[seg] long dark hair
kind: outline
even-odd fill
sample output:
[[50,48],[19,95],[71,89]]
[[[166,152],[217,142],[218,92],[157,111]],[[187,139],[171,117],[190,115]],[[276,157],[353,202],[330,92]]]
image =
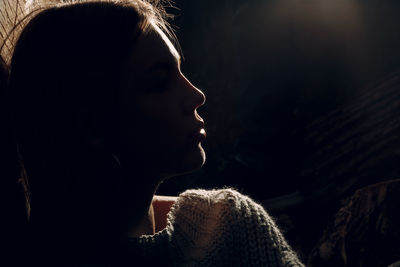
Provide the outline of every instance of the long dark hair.
[[[36,239],[41,239],[45,243],[62,243],[73,246],[69,240],[78,240],[83,236],[95,243],[96,235],[102,235],[103,240],[116,233],[106,233],[104,229],[117,229],[123,201],[121,192],[124,170],[116,158],[118,149],[119,115],[120,89],[127,74],[127,61],[139,35],[148,29],[153,22],[174,39],[174,35],[164,20],[166,13],[157,2],[150,3],[139,0],[129,1],[116,0],[112,1],[89,1],[68,3],[36,10],[23,29],[13,49],[9,64],[3,64],[3,84],[8,86],[4,95],[6,111],[10,114],[16,151],[13,156],[17,163],[15,172],[23,189],[26,209],[25,224]],[[87,110],[96,115],[95,126],[89,129],[94,132],[79,132],[79,124],[88,123],[80,118]],[[49,236],[48,233],[58,233],[59,228],[67,229],[62,236]],[[103,136],[105,141],[98,145],[94,139],[98,135]],[[85,218],[97,218],[97,224],[91,222]]]

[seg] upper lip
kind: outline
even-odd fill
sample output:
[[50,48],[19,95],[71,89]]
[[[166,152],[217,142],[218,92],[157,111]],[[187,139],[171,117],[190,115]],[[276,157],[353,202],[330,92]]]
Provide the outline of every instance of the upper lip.
[[197,121],[196,119],[197,123],[197,127],[198,126],[197,128],[200,132],[200,129],[204,129],[205,125],[204,123],[204,119],[198,115],[197,111],[195,114]]
[[204,121],[201,117],[198,121],[199,130],[200,129],[201,129],[205,127]]
[[202,129],[206,128],[205,127],[204,121],[198,121],[198,127],[197,128],[198,132]]
[[203,119],[199,118],[202,120],[197,120],[197,123],[195,129],[192,133],[192,136],[198,136],[200,132],[200,130],[205,128],[205,125]]

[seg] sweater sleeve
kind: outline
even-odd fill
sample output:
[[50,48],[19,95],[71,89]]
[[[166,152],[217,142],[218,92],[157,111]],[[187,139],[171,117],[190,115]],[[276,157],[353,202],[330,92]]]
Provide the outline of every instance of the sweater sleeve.
[[168,216],[170,227],[174,229],[172,237],[172,243],[177,253],[176,257],[181,266],[300,266],[304,266],[299,260],[282,235],[273,220],[263,208],[248,197],[232,189],[222,189],[220,190],[189,190],[180,195]]

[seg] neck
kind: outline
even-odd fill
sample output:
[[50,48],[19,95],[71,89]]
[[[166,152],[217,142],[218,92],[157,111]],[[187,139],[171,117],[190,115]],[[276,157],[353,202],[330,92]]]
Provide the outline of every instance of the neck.
[[[55,227],[48,230],[46,235],[50,238],[57,232],[61,233],[73,244],[81,243],[83,247],[87,244],[78,240],[92,240],[100,243],[103,237],[107,241],[116,238],[138,237],[145,234],[155,234],[155,229],[154,216],[152,204],[153,197],[158,187],[159,183],[162,179],[154,175],[145,175],[141,172],[130,176],[116,188],[105,189],[101,187],[97,187],[92,191],[85,190],[78,199],[84,199],[81,201],[75,201],[71,204],[72,200],[69,198],[65,200],[67,206],[74,205],[67,211],[58,209],[52,206],[49,210],[58,212],[52,213],[55,221],[52,223]],[[68,214],[67,218],[59,219],[58,213],[64,214]],[[79,216],[80,220],[76,220]]]
[[142,235],[151,235],[155,233],[155,227],[154,210],[152,204],[151,204],[146,215],[145,213],[138,223],[134,222],[128,227],[128,237],[138,237]]
[[[147,176],[143,175],[134,175],[138,178],[132,180],[127,187],[128,188],[125,192],[127,199],[127,205],[124,210],[125,214],[124,218],[126,218],[125,226],[127,230],[126,235],[129,237],[137,237],[146,234],[155,234],[155,227],[154,212],[152,204],[153,197],[158,187],[160,179],[154,175],[147,174]],[[155,183],[146,183],[143,181],[158,181]]]

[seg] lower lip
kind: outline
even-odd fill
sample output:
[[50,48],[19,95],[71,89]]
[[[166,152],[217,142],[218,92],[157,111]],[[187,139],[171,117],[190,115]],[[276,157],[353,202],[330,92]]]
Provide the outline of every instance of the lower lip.
[[205,140],[207,135],[206,134],[205,130],[203,129],[202,129],[197,133],[195,133],[192,137],[193,141],[197,143]]

